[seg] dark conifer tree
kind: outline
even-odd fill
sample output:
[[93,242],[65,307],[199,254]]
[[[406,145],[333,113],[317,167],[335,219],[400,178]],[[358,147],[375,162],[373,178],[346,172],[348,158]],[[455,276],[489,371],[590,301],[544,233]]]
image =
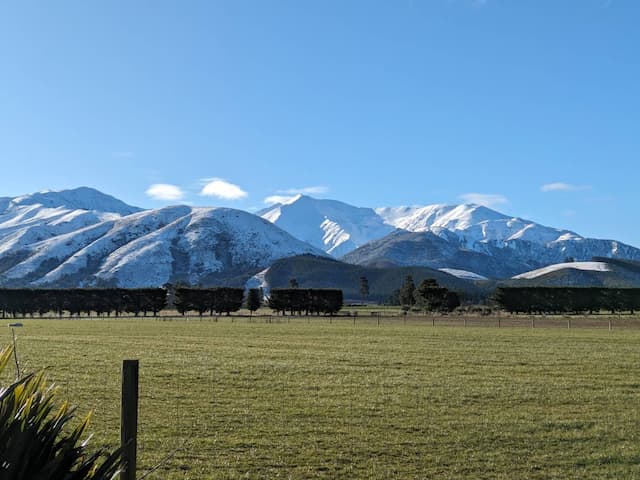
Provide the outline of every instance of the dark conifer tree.
[[413,306],[415,303],[414,293],[415,289],[415,285],[413,279],[411,275],[407,275],[403,284],[400,290],[400,301],[403,306]]
[[365,276],[361,276],[360,279],[360,284],[359,291],[360,289],[360,294],[363,298],[364,299],[368,296],[370,292],[369,289],[369,285],[368,278]]

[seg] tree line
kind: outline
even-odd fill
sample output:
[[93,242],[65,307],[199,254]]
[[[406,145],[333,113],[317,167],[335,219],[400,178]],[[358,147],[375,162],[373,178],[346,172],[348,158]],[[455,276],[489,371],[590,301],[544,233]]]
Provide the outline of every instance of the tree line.
[[[176,287],[175,293],[174,305],[177,311],[182,315],[189,311],[195,311],[201,316],[207,311],[211,316],[215,313],[220,314],[224,313],[228,315],[232,312],[238,311],[242,307],[244,298],[244,289],[227,287],[198,288]],[[250,301],[248,307],[251,309],[253,306]],[[254,294],[249,293],[250,298],[254,298]],[[260,307],[259,301],[254,310]]]
[[51,313],[61,316],[66,312],[71,316],[85,314],[89,316],[93,313],[97,315],[106,315],[127,313],[137,315],[151,313],[155,316],[167,306],[167,291],[162,288],[127,289],[119,288],[80,288],[78,289],[0,289],[0,313],[3,318],[9,316],[14,317],[38,314],[42,316]]
[[343,292],[339,289],[311,289],[289,288],[279,288],[271,290],[268,302],[270,308],[276,312],[280,312],[284,315],[287,311],[291,314],[307,315],[314,314],[318,315],[322,313],[330,315],[336,314],[343,307]]
[[596,313],[604,310],[612,313],[621,312],[628,312],[633,313],[640,309],[640,288],[573,287],[498,287],[493,299],[505,310],[511,313],[546,314],[561,313]]

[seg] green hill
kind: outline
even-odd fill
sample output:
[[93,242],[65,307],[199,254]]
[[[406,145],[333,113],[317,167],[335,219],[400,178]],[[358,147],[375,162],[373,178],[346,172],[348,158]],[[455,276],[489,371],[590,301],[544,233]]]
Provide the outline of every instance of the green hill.
[[[344,263],[333,259],[309,255],[301,255],[276,261],[270,268],[266,275],[265,279],[271,288],[289,287],[289,282],[292,278],[296,279],[300,288],[339,288],[343,290],[346,302],[360,301],[383,302],[387,300],[394,290],[400,287],[407,275],[412,275],[414,281],[417,286],[423,279],[434,278],[441,285],[464,294],[465,298],[472,300],[479,298],[483,295],[483,290],[481,283],[467,281],[437,270],[426,267],[394,267],[386,268],[368,267]],[[360,279],[363,275],[368,279],[370,294],[365,300],[360,294]]]

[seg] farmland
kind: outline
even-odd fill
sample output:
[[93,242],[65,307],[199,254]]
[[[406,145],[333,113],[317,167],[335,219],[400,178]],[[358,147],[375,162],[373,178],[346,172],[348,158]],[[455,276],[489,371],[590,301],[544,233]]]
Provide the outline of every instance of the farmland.
[[[384,319],[379,327],[375,321],[317,318],[284,320],[275,316],[272,321],[223,318],[216,322],[207,318],[27,320],[18,332],[18,350],[23,366],[30,371],[44,366],[62,395],[78,405],[80,414],[93,410],[92,445],[117,446],[119,437],[120,364],[124,358],[140,358],[139,472],[144,472],[170,456],[149,478],[479,478],[640,478],[640,328],[615,328],[609,332],[602,320],[574,318],[572,328],[485,328],[476,318],[463,329],[459,319],[438,318],[438,323]],[[630,327],[636,320],[628,317],[621,326]],[[10,330],[5,328],[3,344],[10,341]],[[509,320],[526,327],[528,319]],[[552,326],[562,326],[565,319],[558,319]]]

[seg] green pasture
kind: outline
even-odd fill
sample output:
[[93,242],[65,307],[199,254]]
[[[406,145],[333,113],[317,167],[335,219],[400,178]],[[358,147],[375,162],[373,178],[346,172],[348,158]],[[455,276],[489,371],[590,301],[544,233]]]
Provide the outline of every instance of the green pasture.
[[[120,366],[124,358],[140,359],[139,476],[160,462],[162,466],[145,478],[178,479],[340,478],[345,479],[627,479],[640,478],[640,329],[491,327],[435,325],[428,322],[360,322],[322,318],[248,322],[244,319],[146,319],[23,320],[24,326],[17,330],[19,359],[28,372],[45,367],[63,397],[78,405],[80,414],[93,410],[91,444],[117,446],[119,439]],[[11,342],[11,330],[3,325],[3,344]]]

